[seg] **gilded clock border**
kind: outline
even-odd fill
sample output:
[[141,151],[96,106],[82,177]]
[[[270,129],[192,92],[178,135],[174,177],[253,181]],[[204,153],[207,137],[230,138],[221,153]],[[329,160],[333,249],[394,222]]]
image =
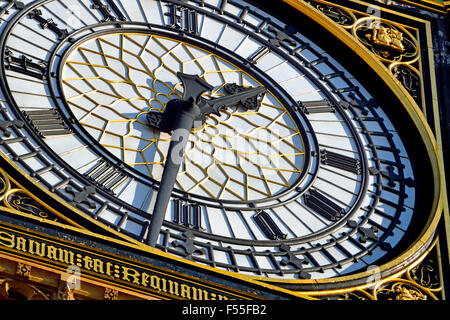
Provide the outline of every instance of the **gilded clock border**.
[[[446,214],[444,216],[447,222],[447,230],[449,229],[448,204],[444,196],[445,188],[444,179],[442,149],[440,126],[436,125],[436,140],[428,124],[425,117],[417,104],[400,84],[392,76],[381,63],[376,59],[345,30],[337,27],[331,20],[305,2],[298,0],[282,0],[306,15],[312,20],[318,23],[355,52],[368,64],[391,89],[407,110],[423,137],[432,164],[435,184],[435,189],[440,191],[435,193],[431,218],[418,241],[413,245],[400,257],[381,267],[387,269],[395,265],[424,245],[433,235],[440,218],[443,208]],[[121,245],[135,248],[192,265],[201,269],[205,269],[239,279],[253,282],[273,289],[291,293],[296,296],[300,294],[271,285],[271,282],[290,283],[315,283],[320,284],[342,282],[357,279],[361,279],[370,276],[370,272],[364,272],[349,276],[341,277],[337,279],[317,280],[269,280],[265,278],[238,274],[226,271],[222,271],[178,258],[169,254],[152,249],[135,240],[107,228],[108,230],[123,240],[119,240],[103,236],[102,238]],[[40,221],[93,236],[97,236],[90,232],[51,221]],[[433,87],[433,107],[435,124],[439,124],[436,87]],[[428,47],[432,49],[430,21],[421,20],[426,25],[427,35]],[[430,66],[433,66],[433,57],[432,50],[428,50]],[[100,224],[83,213],[78,213],[100,226]],[[435,80],[434,68],[430,67],[431,77]],[[18,170],[16,166],[2,155],[3,159],[7,161]],[[346,292],[361,288],[347,288]],[[302,292],[302,296],[312,293]],[[322,293],[327,294],[334,293],[331,291]],[[8,210],[14,211],[10,207]]]

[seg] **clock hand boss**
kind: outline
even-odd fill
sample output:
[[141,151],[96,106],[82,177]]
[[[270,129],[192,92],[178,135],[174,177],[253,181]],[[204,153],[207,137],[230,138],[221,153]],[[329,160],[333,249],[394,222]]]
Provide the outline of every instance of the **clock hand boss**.
[[245,88],[232,84],[225,85],[225,89],[230,95],[209,100],[204,99],[200,96],[205,92],[210,91],[214,88],[197,75],[190,75],[178,72],[177,75],[182,81],[184,89],[184,94],[182,99],[175,99],[168,102],[163,113],[157,112],[151,112],[146,116],[150,126],[163,132],[172,133],[171,141],[169,147],[159,189],[157,194],[150,224],[147,242],[150,246],[155,247],[159,234],[176,180],[191,130],[194,126],[203,125],[207,115],[212,113],[220,115],[219,111],[224,108],[234,106],[240,104],[249,109],[257,110],[260,104],[259,97],[267,90],[263,87],[253,88]]

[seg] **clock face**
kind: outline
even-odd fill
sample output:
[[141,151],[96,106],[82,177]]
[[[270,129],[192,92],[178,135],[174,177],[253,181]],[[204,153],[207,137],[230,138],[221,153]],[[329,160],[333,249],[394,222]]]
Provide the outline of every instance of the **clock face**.
[[414,160],[404,143],[404,134],[388,114],[389,105],[383,105],[347,70],[293,25],[246,1],[63,0],[10,2],[1,37],[2,67],[2,136],[1,151],[44,188],[79,211],[141,242],[146,242],[153,208],[167,156],[171,135],[151,127],[146,116],[151,112],[163,112],[169,100],[182,99],[185,89],[178,73],[197,75],[214,89],[201,95],[207,102],[229,95],[228,84],[244,88],[265,87],[258,109],[247,109],[238,103],[206,117],[204,123],[190,132],[188,143],[174,187],[156,247],[166,252],[212,267],[260,277],[286,279],[332,278],[367,269],[385,256],[402,241],[415,214],[417,173],[413,169]]
[[[212,98],[226,95],[224,87],[227,83],[236,83],[243,86],[260,85],[248,73],[216,54],[183,41],[151,34],[124,32],[98,36],[74,46],[73,50],[62,65],[62,87],[65,99],[73,116],[92,139],[117,157],[117,161],[132,167],[145,180],[160,180],[168,152],[170,134],[154,129],[148,123],[146,116],[152,110],[162,111],[169,100],[182,98],[183,85],[176,75],[178,71],[199,75],[215,88],[208,96]],[[274,94],[268,93],[258,111],[242,109],[235,105],[233,109],[225,110],[218,116],[209,116],[202,127],[192,132],[181,170],[175,185],[180,191],[217,200],[249,201],[269,198],[288,189],[299,180],[305,163],[305,147],[300,123],[296,115],[289,112]],[[80,150],[77,156],[83,157],[85,150]]]

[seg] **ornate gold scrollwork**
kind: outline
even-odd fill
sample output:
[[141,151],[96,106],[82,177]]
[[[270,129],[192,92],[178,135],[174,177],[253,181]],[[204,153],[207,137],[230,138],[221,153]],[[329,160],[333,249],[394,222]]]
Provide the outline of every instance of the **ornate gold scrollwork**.
[[372,41],[374,45],[378,45],[387,48],[388,50],[392,50],[396,52],[403,53],[405,50],[403,42],[403,33],[395,29],[390,27],[386,27],[379,25],[378,26],[374,26],[372,30],[372,34],[365,35],[367,36],[365,37]]
[[309,4],[314,6],[317,9],[326,15],[336,23],[343,27],[347,29],[351,29],[354,24],[357,20],[357,19],[353,12],[344,7],[343,7],[323,1],[310,1]]
[[35,195],[17,185],[1,168],[0,170],[0,206],[7,208],[9,212],[32,215],[39,218],[42,221],[55,221],[62,222],[66,219],[62,216],[57,214],[56,211],[49,207],[38,199]]
[[421,87],[420,72],[415,68],[408,64],[404,64],[398,63],[400,64],[391,64],[390,69],[395,78],[400,81],[414,99],[418,100],[421,94]]
[[10,189],[5,196],[4,201],[7,207],[17,210],[24,213],[28,213],[43,219],[50,219],[56,221],[57,218],[36,201],[28,191],[19,189]]
[[374,294],[375,300],[429,300],[427,299],[435,300],[436,298],[434,295],[423,287],[415,283],[415,282],[402,279],[392,279],[390,280],[384,281],[378,284],[374,290]]
[[322,0],[311,0],[307,2],[343,28],[349,31],[354,37],[380,60],[402,84],[419,105],[422,105],[421,96],[421,76],[419,71],[420,59],[420,55],[419,44],[415,36],[407,28],[400,24],[377,16],[347,8]]
[[0,202],[4,197],[4,196],[6,193],[10,188],[10,182],[8,177],[4,171],[0,169]]
[[443,287],[439,272],[438,257],[438,242],[436,241],[428,253],[424,254],[417,262],[409,267],[399,274],[385,279],[380,280],[366,288],[357,288],[338,297],[338,299],[349,300],[440,300]]

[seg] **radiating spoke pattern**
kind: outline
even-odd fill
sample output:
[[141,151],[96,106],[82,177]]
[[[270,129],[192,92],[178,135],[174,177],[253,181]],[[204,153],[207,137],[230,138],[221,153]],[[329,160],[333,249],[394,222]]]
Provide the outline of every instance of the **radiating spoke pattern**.
[[[95,140],[122,161],[145,175],[157,180],[161,177],[171,136],[152,129],[146,124],[146,114],[153,110],[163,111],[167,101],[182,97],[183,85],[175,73],[180,72],[198,75],[215,88],[204,96],[208,99],[225,95],[224,84],[235,83],[242,86],[261,86],[250,75],[215,54],[187,43],[154,35],[144,34],[121,33],[101,36],[82,43],[71,53],[65,62],[63,70],[62,85],[67,104],[78,121]],[[187,192],[217,199],[234,200],[256,200],[275,195],[290,187],[300,177],[305,160],[304,145],[300,130],[285,107],[270,93],[266,93],[258,111],[248,110],[238,106],[222,110],[220,116],[209,115],[203,127],[192,131],[185,156],[177,179],[176,188]]]

